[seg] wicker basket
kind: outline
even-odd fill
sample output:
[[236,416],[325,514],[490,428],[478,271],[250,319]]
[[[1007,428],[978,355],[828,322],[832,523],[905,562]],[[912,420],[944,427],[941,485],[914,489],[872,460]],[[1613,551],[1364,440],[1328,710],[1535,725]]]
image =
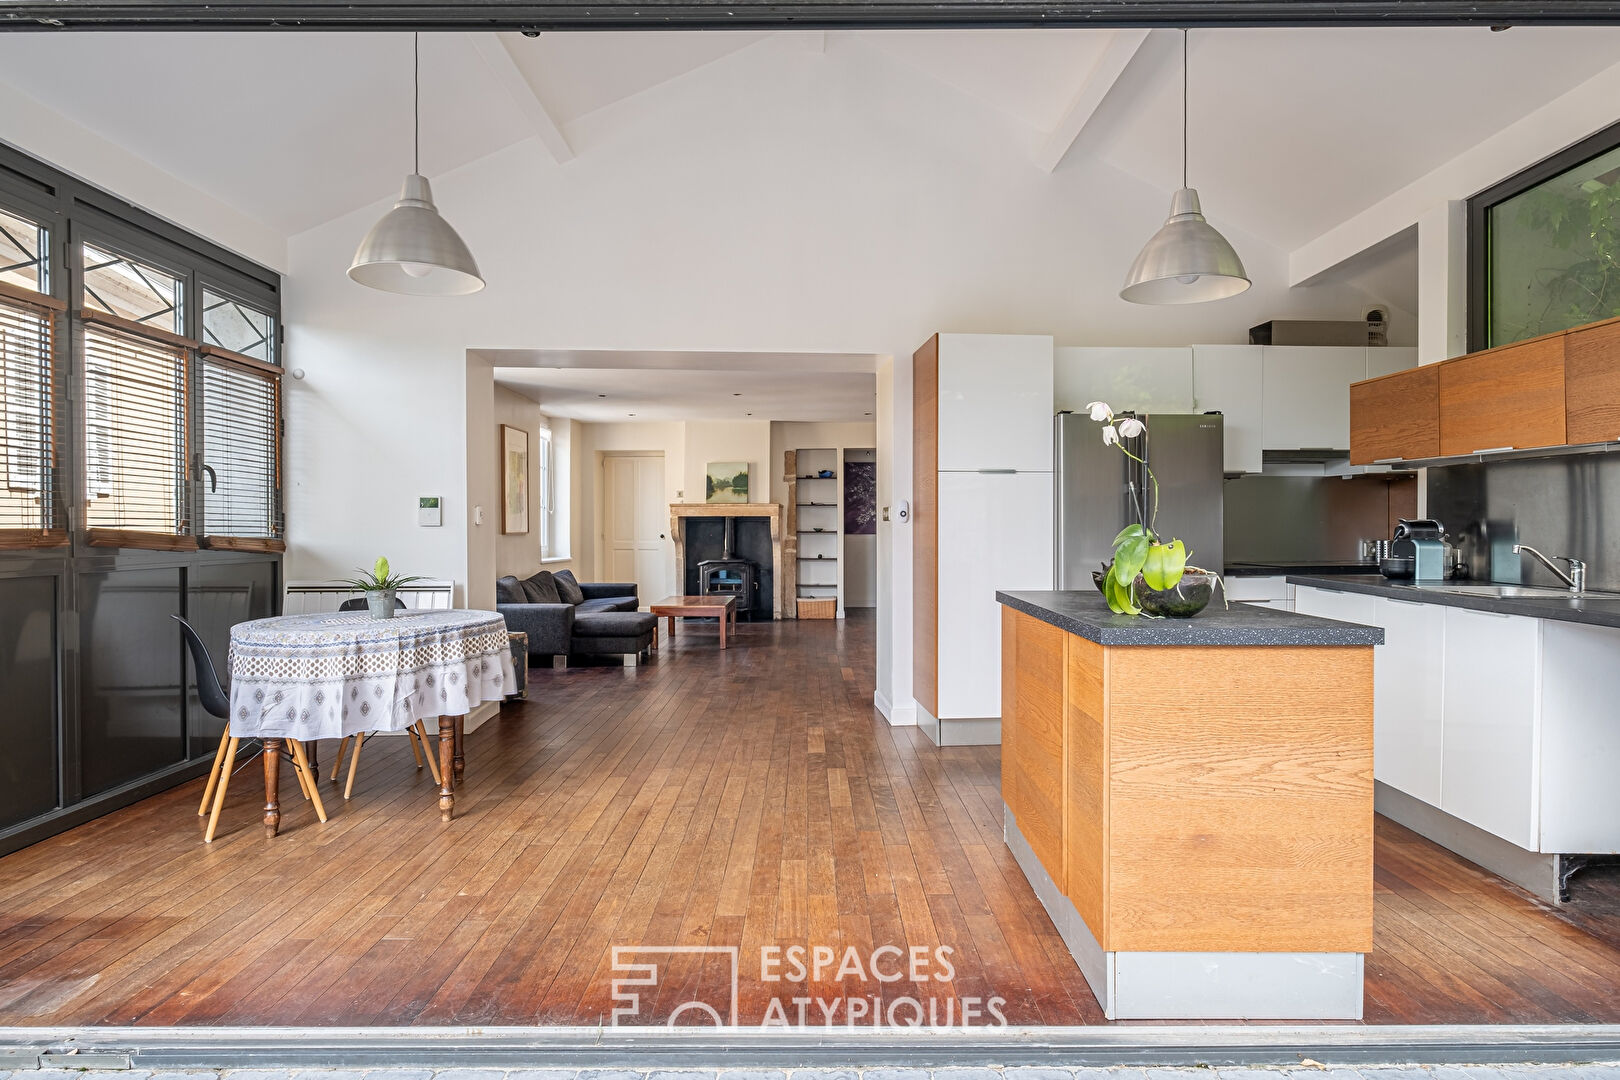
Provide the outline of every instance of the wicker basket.
[[837,601],[835,597],[825,598],[797,598],[797,618],[802,619],[836,619]]

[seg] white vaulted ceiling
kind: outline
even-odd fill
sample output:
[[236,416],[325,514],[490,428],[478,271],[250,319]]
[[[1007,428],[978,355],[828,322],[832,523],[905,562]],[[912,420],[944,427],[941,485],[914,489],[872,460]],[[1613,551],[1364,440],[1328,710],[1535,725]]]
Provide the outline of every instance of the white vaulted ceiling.
[[[1237,226],[1285,251],[1298,246],[1618,61],[1620,28],[1519,28],[1496,34],[1480,29],[1195,30],[1192,39],[1192,180],[1219,227]],[[284,235],[293,235],[394,193],[410,163],[410,35],[300,32],[219,34],[0,34],[0,81]],[[854,64],[891,71],[890,85],[926,86],[962,125],[1003,124],[1036,182],[1045,170],[1072,168],[1079,157],[1098,158],[1166,192],[1179,184],[1180,44],[1174,30],[1142,36],[1101,30],[865,31],[790,34],[808,49],[839,53],[840,63],[823,65],[817,95],[850,93],[842,80]],[[743,32],[636,32],[523,35],[423,34],[423,172],[437,176],[550,129],[547,145],[556,164],[639,129],[615,129],[628,101],[667,92],[777,35]],[[911,98],[860,103],[877,124],[906,127]],[[837,161],[841,135],[818,131],[822,158]],[[751,101],[712,100],[716,117],[751,107]],[[931,115],[930,138],[952,139]],[[804,78],[798,65],[778,78]]]

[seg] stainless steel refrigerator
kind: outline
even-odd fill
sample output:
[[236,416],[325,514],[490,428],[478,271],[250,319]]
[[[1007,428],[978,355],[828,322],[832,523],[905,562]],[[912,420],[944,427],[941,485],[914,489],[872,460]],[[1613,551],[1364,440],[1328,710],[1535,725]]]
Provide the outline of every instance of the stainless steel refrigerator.
[[[1094,589],[1091,573],[1112,559],[1112,541],[1121,529],[1152,514],[1153,492],[1144,468],[1102,440],[1102,426],[1084,414],[1065,412],[1055,416],[1054,480],[1055,578],[1057,589]],[[1178,538],[1188,547],[1190,563],[1219,573],[1223,571],[1223,416],[1216,414],[1142,414],[1147,434],[1125,442],[1128,448],[1150,465],[1159,482],[1158,533],[1165,538]]]

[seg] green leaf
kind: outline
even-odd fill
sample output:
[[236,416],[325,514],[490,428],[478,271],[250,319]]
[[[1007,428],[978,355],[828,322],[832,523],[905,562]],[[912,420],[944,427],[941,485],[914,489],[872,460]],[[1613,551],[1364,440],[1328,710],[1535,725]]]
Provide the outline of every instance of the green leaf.
[[1145,534],[1138,534],[1127,538],[1116,545],[1112,576],[1120,585],[1129,586],[1140,572],[1148,554],[1150,543]]
[[1135,616],[1141,613],[1140,608],[1136,605],[1131,587],[1127,585],[1122,585],[1111,577],[1107,583],[1107,598],[1110,609],[1116,613]]
[[1143,525],[1136,523],[1127,526],[1117,534],[1112,545],[1116,547],[1125,539],[1146,534]]
[[1181,541],[1173,540],[1168,544],[1156,544],[1150,548],[1141,572],[1149,587],[1160,591],[1172,588],[1181,581],[1186,563],[1186,551]]

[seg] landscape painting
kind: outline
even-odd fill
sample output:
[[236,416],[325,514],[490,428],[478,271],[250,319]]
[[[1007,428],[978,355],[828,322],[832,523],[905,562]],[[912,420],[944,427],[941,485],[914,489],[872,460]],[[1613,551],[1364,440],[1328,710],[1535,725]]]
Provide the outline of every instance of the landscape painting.
[[708,463],[706,477],[706,503],[749,503],[749,464],[745,462]]

